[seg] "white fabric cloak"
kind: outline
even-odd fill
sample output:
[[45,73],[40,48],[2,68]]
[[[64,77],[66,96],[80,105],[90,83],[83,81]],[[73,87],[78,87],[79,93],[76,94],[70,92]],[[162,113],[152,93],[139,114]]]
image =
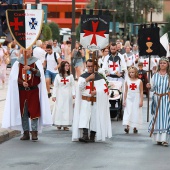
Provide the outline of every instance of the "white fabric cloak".
[[[109,97],[104,91],[104,89],[107,88],[103,85],[107,83],[103,80],[105,79],[101,79],[93,82],[96,89],[97,94],[96,95],[97,100],[96,103],[96,140],[99,141],[105,141],[105,137],[110,138],[112,137],[112,132],[110,115],[109,104]],[[75,104],[73,121],[72,130],[72,141],[78,141],[79,139],[82,135],[82,130],[80,130],[79,126],[80,108],[82,100],[82,96],[81,91],[79,87],[79,82],[84,81],[84,78],[80,77],[79,78],[78,85],[76,91],[76,95]]]
[[[11,72],[10,72],[8,89],[7,94],[4,112],[3,114],[2,127],[3,128],[9,128],[11,129],[23,131],[22,126],[21,114],[20,109],[19,93],[18,86],[19,63],[20,62],[16,61],[13,66]],[[45,81],[44,72],[41,61],[39,60],[38,59],[35,63],[39,70],[41,75],[41,81],[39,85],[38,84],[39,90],[40,106],[41,114],[40,118],[38,120],[38,131],[42,132],[42,126],[47,126],[52,125],[52,119],[49,101],[48,99]]]

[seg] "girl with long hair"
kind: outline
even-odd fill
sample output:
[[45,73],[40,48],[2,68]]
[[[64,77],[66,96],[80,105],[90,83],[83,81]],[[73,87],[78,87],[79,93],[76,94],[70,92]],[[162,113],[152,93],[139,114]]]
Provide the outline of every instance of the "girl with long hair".
[[70,74],[70,64],[66,61],[62,61],[61,64],[59,71],[59,74],[56,75],[54,82],[53,92],[52,99],[55,103],[54,104],[52,115],[53,119],[53,124],[58,127],[56,128],[59,130],[60,130],[62,126],[64,130],[69,130],[69,128],[72,124],[73,112],[73,100],[75,97],[75,90],[74,79],[72,74]]

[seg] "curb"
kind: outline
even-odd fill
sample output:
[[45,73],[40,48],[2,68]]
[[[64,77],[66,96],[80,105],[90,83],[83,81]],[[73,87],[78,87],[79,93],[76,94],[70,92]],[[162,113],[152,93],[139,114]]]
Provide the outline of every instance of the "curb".
[[19,136],[21,133],[21,131],[8,129],[1,129],[0,127],[0,144],[16,136]]

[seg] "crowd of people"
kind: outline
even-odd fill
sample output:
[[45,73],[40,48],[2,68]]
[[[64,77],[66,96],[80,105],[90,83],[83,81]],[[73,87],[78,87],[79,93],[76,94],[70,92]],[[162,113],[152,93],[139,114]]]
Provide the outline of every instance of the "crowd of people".
[[[115,43],[111,43],[100,51],[96,52],[98,60],[93,61],[91,52],[83,47],[77,40],[75,44],[75,48],[71,51],[71,41],[69,40],[60,45],[57,40],[53,41],[43,42],[38,39],[35,45],[32,49],[27,50],[28,65],[24,66],[23,50],[18,48],[17,44],[13,40],[6,48],[0,44],[0,80],[5,84],[6,68],[6,64],[4,56],[10,55],[12,69],[9,79],[9,84],[6,104],[4,113],[2,126],[5,128],[16,128],[25,131],[21,140],[29,140],[31,131],[32,140],[38,140],[38,131],[41,130],[41,125],[48,125],[53,124],[59,130],[68,130],[72,125],[72,141],[89,142],[94,142],[99,140],[103,141],[107,138],[112,137],[112,132],[109,105],[109,82],[117,82],[122,83],[122,89],[123,95],[122,99],[124,113],[122,123],[125,127],[124,132],[129,134],[130,128],[133,128],[133,133],[138,133],[143,123],[142,110],[144,95],[149,96],[149,90],[152,91],[152,97],[151,114],[153,115],[148,130],[154,141],[164,146],[168,146],[170,131],[170,66],[168,57],[151,56],[149,71],[149,58],[145,56],[139,56],[138,45],[132,44],[128,41],[117,40]],[[52,98],[54,105],[52,111],[50,110],[48,98]],[[17,93],[12,92],[12,86],[17,87]],[[73,78],[71,66],[75,69],[75,76]],[[32,120],[29,128],[28,118]],[[18,95],[18,98],[14,100],[15,95]],[[17,114],[21,114],[20,118]],[[150,83],[148,80],[151,79]]]

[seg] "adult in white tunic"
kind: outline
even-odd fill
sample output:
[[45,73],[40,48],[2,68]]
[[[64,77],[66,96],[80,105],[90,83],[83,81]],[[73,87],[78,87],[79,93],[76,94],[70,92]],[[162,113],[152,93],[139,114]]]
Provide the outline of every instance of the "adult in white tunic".
[[[73,120],[73,124],[72,141],[89,142],[94,142],[95,140],[95,135],[97,141],[102,140],[100,141],[105,141],[106,136],[108,138],[112,137],[111,121],[110,119],[109,102],[108,89],[105,81],[97,72],[93,73],[93,63],[91,59],[90,59],[86,61],[86,65],[88,72],[85,73],[80,76],[78,82],[76,93],[75,107]],[[90,130],[90,140],[88,134],[88,130]],[[92,84],[92,80],[94,80],[94,87]],[[82,131],[83,129],[83,137],[81,137],[82,133],[81,129]]]
[[54,104],[52,115],[53,119],[53,124],[56,125],[59,130],[60,130],[62,126],[65,130],[69,130],[69,128],[72,124],[73,112],[73,100],[75,97],[75,87],[74,78],[72,74],[70,74],[70,64],[66,61],[62,61],[61,64],[59,72],[55,78],[54,82],[54,86],[53,90],[52,99],[55,103]]

